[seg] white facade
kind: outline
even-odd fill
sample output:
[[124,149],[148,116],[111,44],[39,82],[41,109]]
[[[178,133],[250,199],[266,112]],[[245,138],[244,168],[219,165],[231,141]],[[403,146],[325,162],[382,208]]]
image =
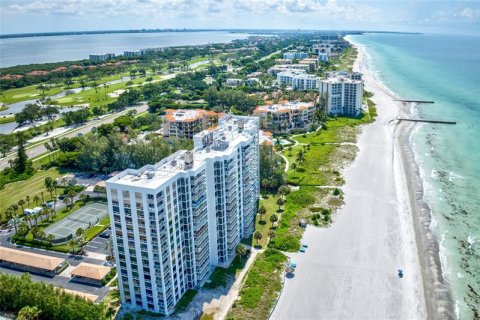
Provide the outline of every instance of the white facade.
[[142,51],[138,50],[126,50],[128,51],[124,51],[123,56],[126,57],[135,57],[140,56],[142,55]]
[[110,60],[116,57],[114,53],[100,53],[98,54],[93,54],[89,55],[89,59],[93,61],[105,61]]
[[318,55],[318,61],[325,62],[329,61],[328,60],[328,55],[327,53],[319,52]]
[[354,80],[341,76],[325,79],[320,81],[319,93],[327,96],[327,109],[329,114],[336,114],[351,115],[355,116],[361,113],[362,109],[363,87],[363,81],[359,80]]
[[301,59],[308,58],[309,54],[304,52],[287,52],[283,54],[283,59]]
[[362,80],[362,73],[358,72],[349,72],[341,70],[342,71],[333,71],[325,72],[325,78],[327,79],[329,78],[342,77],[354,80]]
[[253,232],[259,189],[259,169],[258,118],[225,116],[216,130],[200,132],[194,136],[194,151],[179,151],[154,165],[148,165],[138,170],[127,169],[106,182],[113,241],[118,271],[119,288],[123,305],[133,309],[144,309],[169,315],[173,312],[176,304],[187,290],[200,287],[208,278],[216,265],[227,266],[235,256],[235,249],[242,238],[247,237]]
[[295,90],[314,90],[318,89],[320,80],[317,76],[309,74],[298,74],[300,75],[295,75],[292,80],[292,89]]
[[320,79],[314,75],[304,73],[304,72],[287,71],[285,72],[281,72],[277,74],[277,82],[281,85],[285,84],[286,85],[291,86],[293,90],[314,90],[318,89]]

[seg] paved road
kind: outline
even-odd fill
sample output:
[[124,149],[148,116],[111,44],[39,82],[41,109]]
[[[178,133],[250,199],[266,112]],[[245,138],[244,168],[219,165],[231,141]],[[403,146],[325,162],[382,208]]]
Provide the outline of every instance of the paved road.
[[[58,275],[52,278],[50,277],[33,274],[31,274],[32,280],[36,282],[45,282],[53,285],[56,287],[61,287],[65,289],[96,295],[98,296],[97,301],[102,300],[109,291],[109,287],[105,286],[101,287],[94,286],[70,281],[70,277],[62,276]],[[0,273],[10,274],[11,275],[20,276],[26,272],[23,271],[4,267],[0,267]]]
[[[148,105],[143,104],[136,107],[129,108],[125,110],[99,120],[95,120],[89,121],[86,125],[76,128],[70,130],[63,134],[56,136],[57,138],[64,137],[73,137],[80,133],[81,134],[85,134],[91,131],[92,127],[97,127],[102,124],[112,123],[116,118],[126,113],[130,110],[136,109],[138,114],[148,110]],[[42,155],[48,151],[43,144],[48,140],[45,141],[26,148],[28,157],[33,158]],[[9,166],[8,161],[16,156],[16,152],[13,152],[0,160],[0,171]]]

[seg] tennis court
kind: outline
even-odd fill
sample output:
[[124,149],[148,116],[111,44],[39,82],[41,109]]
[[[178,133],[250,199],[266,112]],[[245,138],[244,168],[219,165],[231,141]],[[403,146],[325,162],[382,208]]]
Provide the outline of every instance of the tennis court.
[[109,213],[107,212],[108,206],[105,204],[97,203],[93,203],[85,206],[75,211],[63,219],[49,226],[44,230],[46,234],[51,234],[57,239],[70,238],[71,235],[74,235],[77,229],[81,228],[85,230],[95,225],[104,217]]

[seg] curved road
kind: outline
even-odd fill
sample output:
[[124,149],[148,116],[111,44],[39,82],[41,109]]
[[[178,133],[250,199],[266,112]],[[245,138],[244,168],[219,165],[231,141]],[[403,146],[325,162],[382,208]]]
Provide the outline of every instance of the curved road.
[[[88,122],[84,125],[80,127],[73,128],[65,133],[55,136],[55,138],[73,137],[79,134],[85,134],[91,131],[93,127],[96,127],[100,125],[105,124],[111,123],[118,117],[126,113],[131,110],[136,109],[138,114],[147,111],[148,107],[145,103],[139,106],[127,108],[126,110],[107,116],[99,120],[92,120]],[[45,148],[44,143],[48,142],[49,138],[35,143],[30,146],[26,147],[27,154],[30,159],[34,158],[43,154],[49,151]],[[9,160],[15,158],[17,152],[12,152],[0,160],[0,171],[9,166]]]

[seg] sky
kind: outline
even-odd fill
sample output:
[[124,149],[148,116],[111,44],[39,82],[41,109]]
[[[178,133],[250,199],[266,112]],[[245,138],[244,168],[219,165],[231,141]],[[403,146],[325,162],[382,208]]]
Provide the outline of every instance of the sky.
[[183,0],[0,0],[0,34],[16,33],[102,30],[172,28],[211,29],[258,29],[371,30],[424,32],[428,33],[473,34],[480,35],[480,0],[375,0]]

